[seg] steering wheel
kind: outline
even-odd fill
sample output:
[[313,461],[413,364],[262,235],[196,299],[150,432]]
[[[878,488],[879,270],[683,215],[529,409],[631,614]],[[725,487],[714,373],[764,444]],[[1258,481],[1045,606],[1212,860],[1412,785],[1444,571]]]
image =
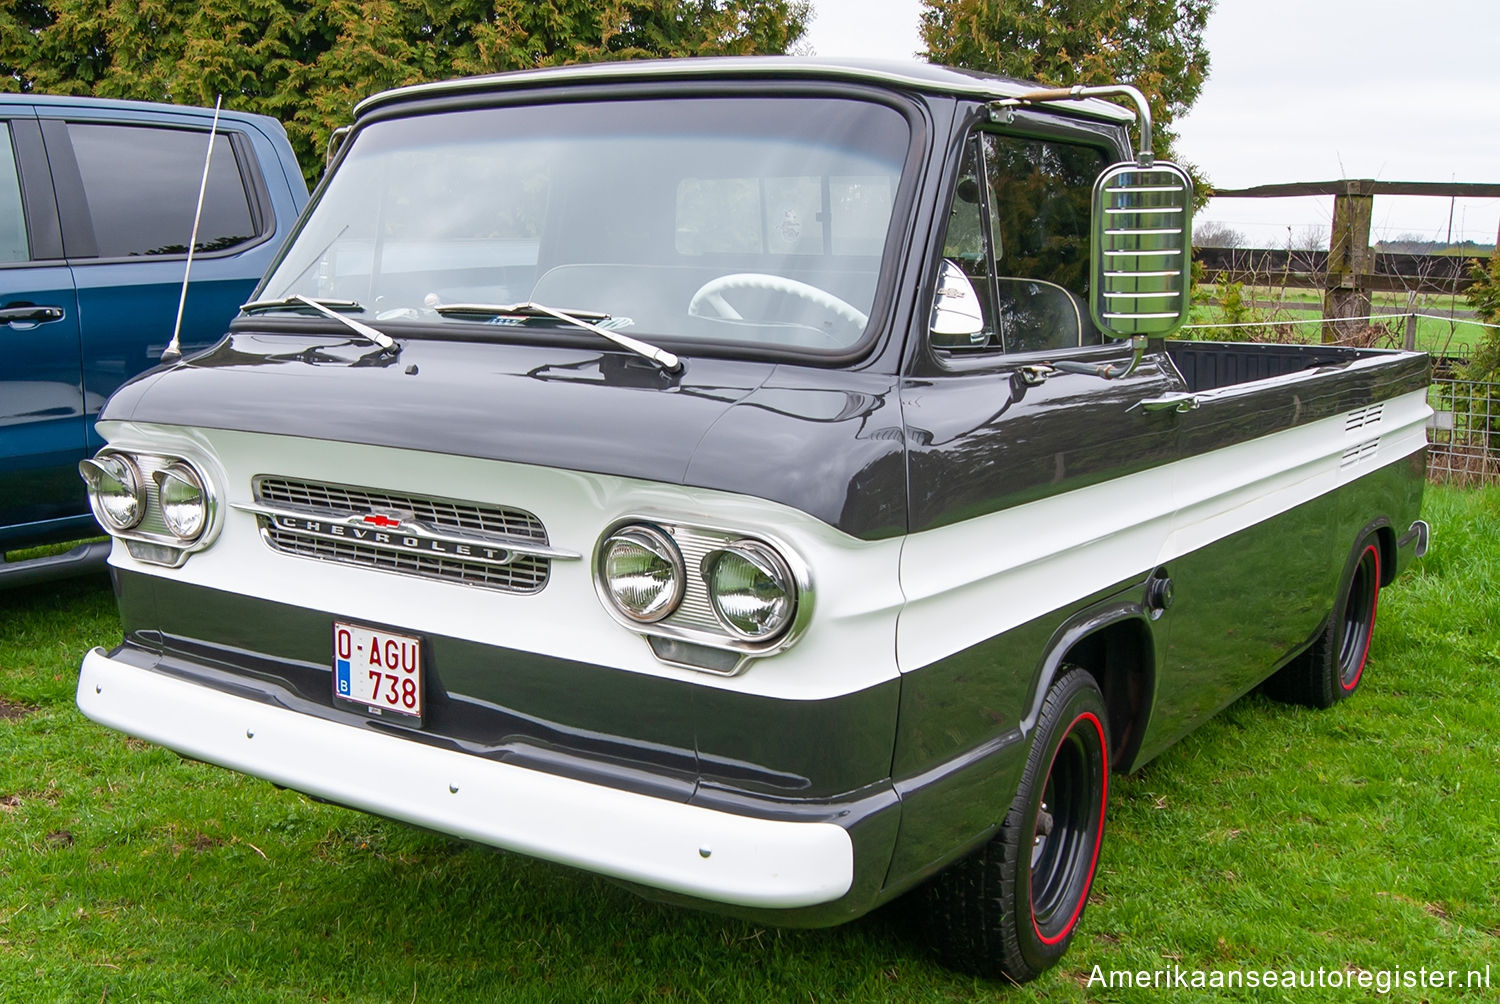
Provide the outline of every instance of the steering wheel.
[[[733,321],[745,321],[742,314],[726,301],[724,294],[737,290],[768,290],[802,299],[858,330],[862,330],[868,322],[868,315],[830,292],[803,282],[778,275],[762,273],[731,273],[708,280],[691,297],[688,307],[689,315]],[[825,335],[829,335],[828,331],[798,324]]]

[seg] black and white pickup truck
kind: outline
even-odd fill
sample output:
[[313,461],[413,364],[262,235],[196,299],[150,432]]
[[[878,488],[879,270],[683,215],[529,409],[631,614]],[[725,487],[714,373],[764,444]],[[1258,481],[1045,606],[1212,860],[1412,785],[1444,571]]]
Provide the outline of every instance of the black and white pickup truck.
[[834,925],[906,893],[953,964],[1025,980],[1056,962],[1078,927],[1102,845],[1110,772],[1134,770],[1253,687],[1314,706],[1338,702],[1361,683],[1380,590],[1422,551],[1427,362],[1422,354],[1315,346],[1226,345],[1168,340],[1187,308],[1188,179],[1152,157],[1144,102],[1127,87],[1061,91],[941,67],[743,59],[548,69],[401,89],[367,99],[293,237],[221,344],[123,387],[98,422],[108,445],[82,466],[97,516],[110,530],[124,641],[84,657],[77,700],[95,721],[321,798],[613,877],[649,895],[785,925]]

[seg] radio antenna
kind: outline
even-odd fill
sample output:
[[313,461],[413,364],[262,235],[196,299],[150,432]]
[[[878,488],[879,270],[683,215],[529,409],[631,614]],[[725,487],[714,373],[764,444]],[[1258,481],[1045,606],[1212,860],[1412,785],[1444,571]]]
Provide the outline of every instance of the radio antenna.
[[160,361],[164,363],[174,362],[181,358],[180,334],[190,276],[213,151],[223,94],[217,96],[204,166],[187,253],[183,282],[172,337],[162,354]]

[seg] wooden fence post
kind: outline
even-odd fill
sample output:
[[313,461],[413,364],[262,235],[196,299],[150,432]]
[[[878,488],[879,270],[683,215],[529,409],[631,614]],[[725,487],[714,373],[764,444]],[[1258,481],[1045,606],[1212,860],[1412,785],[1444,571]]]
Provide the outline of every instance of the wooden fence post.
[[1418,319],[1416,313],[1408,313],[1406,319],[1406,328],[1404,344],[1404,348],[1409,351],[1414,351],[1416,348],[1416,336]]
[[1372,311],[1369,277],[1374,273],[1374,254],[1370,245],[1374,185],[1374,180],[1347,180],[1339,183],[1341,191],[1336,192],[1330,241],[1330,251],[1325,282],[1323,343],[1335,342],[1352,335],[1369,322],[1342,321],[1338,319],[1368,317]]

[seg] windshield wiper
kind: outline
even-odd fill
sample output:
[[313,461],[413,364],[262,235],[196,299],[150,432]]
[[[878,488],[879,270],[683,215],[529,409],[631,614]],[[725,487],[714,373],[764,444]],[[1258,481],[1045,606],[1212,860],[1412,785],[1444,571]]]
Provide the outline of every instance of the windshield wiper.
[[343,315],[339,310],[363,311],[363,306],[355,301],[311,298],[298,293],[284,298],[254,301],[241,305],[240,310],[246,313],[267,310],[307,307],[342,324],[386,351],[398,349],[395,341],[375,328]]
[[611,319],[609,314],[593,311],[571,310],[565,311],[535,302],[523,302],[509,305],[475,304],[456,304],[439,306],[434,309],[440,316],[460,318],[467,317],[548,317],[597,334],[617,345],[656,363],[669,373],[679,372],[683,366],[678,356],[664,349],[605,328],[590,321]]

